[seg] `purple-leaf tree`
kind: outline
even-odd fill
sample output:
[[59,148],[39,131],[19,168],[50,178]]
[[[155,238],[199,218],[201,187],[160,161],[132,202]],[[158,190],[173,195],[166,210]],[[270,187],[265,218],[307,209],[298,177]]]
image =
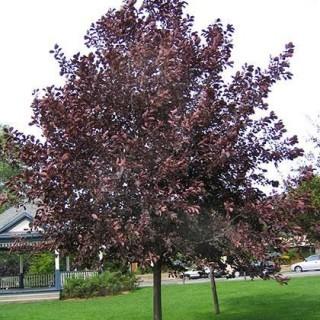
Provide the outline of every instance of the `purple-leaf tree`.
[[193,17],[184,13],[185,0],[144,0],[138,9],[135,2],[127,0],[119,10],[110,10],[90,27],[85,37],[88,53],[67,58],[57,44],[52,52],[60,67],[61,76],[65,79],[63,86],[52,86],[35,92],[32,124],[42,129],[43,137],[41,141],[11,129],[8,147],[24,166],[23,173],[10,184],[12,191],[23,193],[28,200],[36,200],[41,203],[35,222],[36,226],[41,227],[57,248],[78,253],[80,259],[94,258],[102,250],[108,256],[153,266],[154,280],[154,320],[161,320],[161,266],[177,253],[185,250],[184,242],[194,222],[204,217],[202,212],[212,212],[220,218],[215,221],[229,222],[234,230],[227,239],[236,246],[247,242],[253,251],[258,251],[260,247],[255,247],[249,234],[256,226],[283,221],[276,210],[271,210],[258,186],[275,185],[265,174],[265,165],[295,158],[303,153],[296,147],[297,137],[286,138],[284,125],[273,112],[268,111],[266,100],[273,84],[278,80],[291,78],[288,61],[293,53],[293,44],[288,44],[279,56],[272,58],[266,70],[245,64],[227,83],[223,72],[232,66],[231,56],[233,27],[229,25],[225,26],[218,20],[200,33],[193,31]]

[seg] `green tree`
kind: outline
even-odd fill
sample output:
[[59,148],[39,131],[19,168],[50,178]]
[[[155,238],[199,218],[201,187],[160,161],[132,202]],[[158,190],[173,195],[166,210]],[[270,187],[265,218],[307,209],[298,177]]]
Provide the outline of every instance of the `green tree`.
[[30,274],[45,274],[52,273],[54,269],[54,258],[53,254],[49,252],[44,252],[46,253],[41,253],[33,255],[30,260],[30,264],[29,271]]
[[310,118],[311,126],[313,127],[314,133],[308,141],[305,142],[312,143],[312,149],[307,153],[302,161],[302,170],[306,165],[306,167],[310,173],[311,178],[300,183],[297,189],[299,193],[308,193],[310,197],[311,203],[312,208],[303,214],[298,217],[298,223],[301,228],[303,233],[307,236],[309,241],[313,243],[317,247],[319,247],[320,241],[320,114],[314,120]]
[[[5,128],[7,127],[0,125],[0,213],[1,213],[9,207],[13,200],[12,195],[10,195],[6,186],[6,182],[12,177],[18,174],[19,172],[19,165],[11,163],[5,151],[6,138],[5,135]],[[2,200],[7,200],[5,199],[9,198],[9,201],[5,203],[7,204],[2,204]]]
[[307,236],[309,241],[311,241],[317,245],[320,241],[320,175],[315,175],[312,179],[302,182],[298,188],[299,192],[304,193],[309,193],[311,200],[312,209],[304,214],[298,216],[298,224],[302,227],[303,231]]
[[0,252],[0,277],[11,276],[20,274],[19,273],[19,256],[8,252],[4,251]]

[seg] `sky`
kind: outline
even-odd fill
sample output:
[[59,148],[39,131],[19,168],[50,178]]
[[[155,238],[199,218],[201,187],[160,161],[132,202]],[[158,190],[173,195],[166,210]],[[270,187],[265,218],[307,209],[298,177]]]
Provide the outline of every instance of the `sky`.
[[[269,99],[270,106],[284,122],[290,134],[298,134],[302,146],[307,146],[305,141],[313,131],[312,121],[320,114],[320,98],[318,100],[320,68],[319,54],[320,50],[319,34],[320,28],[320,0],[189,0],[188,12],[195,16],[195,28],[200,30],[219,18],[225,23],[231,23],[235,26],[233,59],[237,68],[246,62],[265,67],[271,55],[276,55],[281,52],[285,44],[291,41],[296,45],[296,51],[290,68],[294,75],[293,80],[276,84]],[[121,0],[9,0],[0,2],[0,37],[1,41],[0,60],[0,123],[12,126],[26,133],[39,134],[36,129],[28,126],[31,116],[32,90],[60,83],[58,66],[49,52],[57,42],[63,49],[65,53],[70,56],[83,49],[83,37],[90,24],[95,21],[111,7],[120,8]]]

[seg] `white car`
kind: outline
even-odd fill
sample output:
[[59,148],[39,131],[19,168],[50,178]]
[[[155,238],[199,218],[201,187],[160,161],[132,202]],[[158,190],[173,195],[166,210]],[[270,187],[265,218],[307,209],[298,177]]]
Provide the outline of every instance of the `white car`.
[[201,270],[197,269],[190,269],[183,272],[180,276],[182,278],[192,279],[201,278],[206,278],[208,277],[210,273],[210,269],[207,267],[206,267]]
[[292,265],[291,266],[291,270],[296,272],[300,272],[314,270],[320,270],[320,255],[312,255],[305,259],[304,261],[296,263]]
[[191,270],[186,270],[188,271],[183,272],[181,276],[185,278],[190,279],[200,278],[200,275],[199,270],[193,269],[189,269]]

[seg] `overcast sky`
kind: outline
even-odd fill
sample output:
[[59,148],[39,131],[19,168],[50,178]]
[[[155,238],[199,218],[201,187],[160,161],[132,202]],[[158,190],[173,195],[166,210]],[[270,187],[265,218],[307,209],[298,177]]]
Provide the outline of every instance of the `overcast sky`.
[[[284,121],[290,133],[298,134],[303,143],[311,129],[310,116],[313,120],[320,110],[319,88],[320,64],[319,54],[320,8],[320,0],[199,0],[189,0],[188,12],[195,16],[197,29],[201,29],[219,17],[223,22],[233,24],[235,28],[233,59],[237,66],[247,62],[266,67],[270,55],[277,55],[288,41],[292,41],[296,47],[291,69],[294,74],[294,80],[278,83],[274,88],[269,100],[271,106]],[[55,43],[61,45],[67,55],[71,55],[83,48],[83,36],[91,23],[97,20],[110,7],[119,8],[121,0],[8,0],[0,2],[0,37],[1,41],[0,62],[0,71],[1,97],[0,108],[1,114],[0,123],[11,125],[27,133],[35,133],[28,125],[31,115],[30,103],[32,90],[59,82],[58,67],[49,52]]]

